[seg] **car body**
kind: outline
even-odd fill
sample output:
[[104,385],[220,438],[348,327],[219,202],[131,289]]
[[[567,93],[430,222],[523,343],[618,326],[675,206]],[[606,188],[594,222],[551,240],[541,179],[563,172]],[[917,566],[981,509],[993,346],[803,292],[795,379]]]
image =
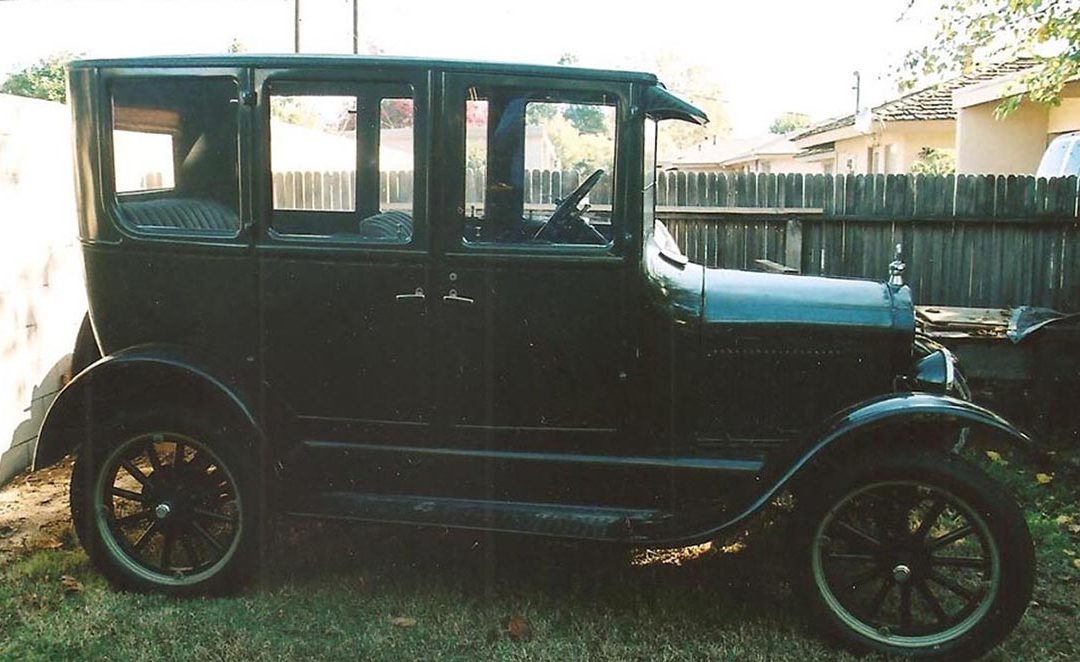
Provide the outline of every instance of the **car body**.
[[[851,459],[949,453],[965,430],[979,427],[1026,445],[1026,436],[994,413],[969,402],[951,353],[916,341],[911,291],[902,284],[709,269],[686,261],[654,213],[656,130],[661,121],[706,122],[705,114],[666,90],[652,74],[524,65],[332,56],[192,57],[78,61],[70,69],[80,223],[94,341],[103,357],[79,373],[55,401],[43,425],[34,464],[47,465],[75,448],[84,467],[73,479],[73,510],[81,536],[99,567],[122,585],[178,592],[209,587],[238,562],[231,555],[261,522],[263,507],[296,515],[435,525],[653,545],[699,543],[739,527],[780,493],[816,485]],[[592,150],[563,179],[558,198],[527,202],[535,165],[551,159],[544,133],[564,127]],[[179,512],[206,512],[184,495],[210,480],[230,507],[191,529],[174,524]],[[143,548],[162,549],[159,561],[140,560]],[[139,505],[121,517],[115,497]],[[189,471],[181,490],[161,486]],[[862,644],[893,651],[889,638]],[[161,447],[176,437],[173,462]],[[967,628],[952,639],[972,646]]]
[[1080,176],[1080,132],[1072,132],[1059,135],[1053,139],[1044,152],[1037,169],[1036,176],[1048,178],[1057,177]]

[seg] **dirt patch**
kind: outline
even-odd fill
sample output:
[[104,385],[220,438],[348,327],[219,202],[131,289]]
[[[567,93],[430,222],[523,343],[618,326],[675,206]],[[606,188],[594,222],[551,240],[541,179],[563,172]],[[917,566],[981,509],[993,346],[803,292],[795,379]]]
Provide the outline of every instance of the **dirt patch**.
[[25,472],[16,476],[0,489],[0,565],[38,550],[66,548],[76,544],[70,520],[68,496],[73,459],[69,457],[56,465],[33,473]]

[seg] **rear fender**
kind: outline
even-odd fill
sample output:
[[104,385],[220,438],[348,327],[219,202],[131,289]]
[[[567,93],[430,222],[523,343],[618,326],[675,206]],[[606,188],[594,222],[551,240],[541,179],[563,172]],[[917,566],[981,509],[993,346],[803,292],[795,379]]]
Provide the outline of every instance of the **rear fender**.
[[223,427],[251,433],[250,437],[261,449],[267,440],[251,405],[253,401],[242,392],[236,380],[225,376],[225,372],[211,368],[211,363],[182,347],[145,344],[100,359],[82,371],[60,391],[47,412],[39,433],[33,464],[34,470],[54,464],[79,445],[87,441],[96,423],[113,415],[119,408],[153,406],[155,402],[183,403],[215,414]]

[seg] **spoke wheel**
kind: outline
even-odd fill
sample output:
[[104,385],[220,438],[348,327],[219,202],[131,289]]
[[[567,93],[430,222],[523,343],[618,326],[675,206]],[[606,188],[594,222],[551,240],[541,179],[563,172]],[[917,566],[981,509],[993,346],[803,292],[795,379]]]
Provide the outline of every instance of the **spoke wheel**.
[[979,469],[951,453],[912,452],[851,455],[807,478],[797,495],[796,526],[800,549],[806,554],[798,565],[797,595],[805,599],[809,614],[824,631],[857,652],[873,652],[929,659],[966,660],[983,654],[1005,638],[1019,621],[1029,603],[1034,581],[1034,549],[1023,513],[1007,493]]
[[815,583],[829,607],[847,626],[868,638],[902,648],[929,649],[960,637],[986,617],[1001,585],[1001,557],[983,518],[956,496],[940,488],[909,482],[873,483],[847,495],[830,510],[817,528],[811,559]]
[[118,588],[180,596],[229,593],[242,586],[256,572],[260,524],[257,505],[257,449],[243,433],[227,429],[211,412],[158,406],[134,413],[117,412],[112,419],[98,423],[91,445],[77,455],[71,483],[71,510],[79,538],[94,566]]
[[95,488],[96,501],[95,522],[108,550],[133,573],[158,583],[183,585],[197,583],[212,575],[228,562],[240,539],[243,506],[236,481],[223,461],[201,442],[178,434],[151,433],[133,438],[116,448],[102,465]]

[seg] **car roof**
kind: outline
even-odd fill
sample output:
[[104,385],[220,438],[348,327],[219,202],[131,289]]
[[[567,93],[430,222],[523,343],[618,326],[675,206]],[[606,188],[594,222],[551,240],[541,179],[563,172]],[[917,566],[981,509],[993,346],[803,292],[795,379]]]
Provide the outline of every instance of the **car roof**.
[[407,57],[339,55],[245,54],[187,55],[74,60],[69,66],[74,69],[89,68],[146,68],[255,67],[260,68],[317,67],[321,68],[382,67],[422,70],[435,69],[459,72],[495,73],[525,75],[571,77],[584,79],[613,80],[657,84],[657,79],[654,74],[643,72],[570,67],[559,65],[547,65]]

